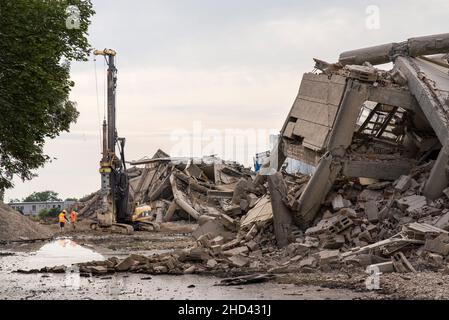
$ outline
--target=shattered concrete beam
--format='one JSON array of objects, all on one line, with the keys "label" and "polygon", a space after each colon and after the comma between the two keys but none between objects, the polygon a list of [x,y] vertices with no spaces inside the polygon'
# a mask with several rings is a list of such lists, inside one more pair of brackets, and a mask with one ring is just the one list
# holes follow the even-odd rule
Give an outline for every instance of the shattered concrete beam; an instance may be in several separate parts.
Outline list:
[{"label": "shattered concrete beam", "polygon": [[410,91],[416,98],[424,114],[434,130],[442,145],[446,145],[449,138],[449,128],[444,110],[437,99],[435,99],[433,90],[421,79],[422,77],[418,72],[410,58],[402,57],[398,57],[395,61],[395,65],[405,76],[408,80],[408,84]]},{"label": "shattered concrete beam", "polygon": [[400,43],[392,43],[354,50],[344,52],[340,55],[339,62],[344,65],[361,65],[366,62],[368,62],[373,65],[377,65],[387,63],[393,61],[394,57],[401,54],[416,57],[423,55],[431,55],[449,52],[449,33],[442,34],[420,37],[412,38]]},{"label": "shattered concrete beam", "polygon": [[414,165],[414,161],[406,159],[398,159],[394,160],[382,161],[370,160],[343,160],[343,175],[347,177],[357,178],[361,177],[366,178],[380,179],[382,180],[393,181],[399,178],[400,176],[409,174]]},{"label": "shattered concrete beam", "polygon": [[372,101],[391,106],[401,107],[402,108],[411,111],[415,111],[418,107],[416,100],[411,93],[407,90],[394,87],[384,87],[368,86],[368,95],[367,100]]},{"label": "shattered concrete beam", "polygon": [[170,183],[171,185],[175,203],[182,209],[186,212],[196,220],[198,220],[200,216],[200,213],[190,206],[183,198],[182,192],[178,190],[176,183],[176,179],[174,175],[170,175]]},{"label": "shattered concrete beam", "polygon": [[174,200],[170,205],[166,213],[165,214],[164,218],[164,222],[170,222],[176,210],[179,208],[176,202]]}]

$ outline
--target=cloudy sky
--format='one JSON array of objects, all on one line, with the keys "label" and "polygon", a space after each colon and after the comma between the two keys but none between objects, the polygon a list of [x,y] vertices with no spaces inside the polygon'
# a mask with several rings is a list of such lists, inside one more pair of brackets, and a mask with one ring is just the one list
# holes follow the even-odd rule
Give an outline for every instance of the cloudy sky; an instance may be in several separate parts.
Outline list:
[{"label": "cloudy sky", "polygon": [[[448,0],[346,1],[258,0],[93,0],[96,13],[90,31],[90,42],[96,48],[114,48],[118,53],[119,82],[118,97],[118,134],[127,138],[127,160],[151,156],[159,147],[172,154],[189,153],[212,153],[250,165],[253,152],[265,151],[268,147],[268,135],[280,129],[296,95],[302,74],[313,70],[313,57],[334,62],[342,51],[389,42],[403,41],[409,37],[448,32],[447,23],[449,4]],[[100,122],[103,118],[104,62],[98,58],[97,64],[99,104],[97,100],[94,61],[72,65],[72,76],[76,84],[70,98],[77,102],[81,116],[70,132],[48,142],[45,152],[56,159],[36,173],[40,176],[25,184],[16,178],[14,189],[7,191],[5,200],[23,197],[35,191],[55,190],[63,197],[80,197],[99,189],[98,163],[100,159]],[[210,147],[211,143],[238,132],[248,134],[247,147],[228,152],[223,148]],[[200,149],[192,146],[184,137],[195,132],[202,135]],[[377,9],[379,18],[376,22]]]}]

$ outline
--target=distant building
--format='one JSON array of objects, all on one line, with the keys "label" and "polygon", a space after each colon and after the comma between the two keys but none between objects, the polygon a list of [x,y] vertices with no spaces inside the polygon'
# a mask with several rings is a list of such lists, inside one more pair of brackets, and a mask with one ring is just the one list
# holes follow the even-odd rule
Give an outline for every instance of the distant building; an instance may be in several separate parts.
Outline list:
[{"label": "distant building", "polygon": [[[315,171],[315,167],[298,160],[290,158],[287,157],[287,158],[284,163],[284,167],[286,172],[293,174],[298,172],[307,175],[313,175]],[[278,142],[280,137],[281,136],[272,134],[269,138],[270,140],[270,150],[272,150],[277,147]]]},{"label": "distant building", "polygon": [[7,204],[13,209],[22,213],[26,215],[37,215],[43,210],[59,209],[60,210],[67,209],[76,202],[74,201],[51,201],[47,202],[34,202],[12,203]]}]

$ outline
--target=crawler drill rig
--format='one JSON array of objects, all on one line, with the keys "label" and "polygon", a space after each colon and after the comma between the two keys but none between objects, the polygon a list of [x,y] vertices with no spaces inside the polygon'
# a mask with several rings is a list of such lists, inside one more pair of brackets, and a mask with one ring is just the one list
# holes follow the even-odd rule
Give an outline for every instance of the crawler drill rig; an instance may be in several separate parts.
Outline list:
[{"label": "crawler drill rig", "polygon": [[[104,56],[108,67],[107,74],[107,119],[104,120],[102,129],[103,133],[103,137],[102,158],[100,163],[101,185],[101,198],[102,204],[101,208],[96,214],[98,222],[92,224],[92,229],[102,229],[120,233],[131,234],[134,230],[147,231],[155,231],[159,230],[159,225],[151,220],[151,206],[147,205],[142,205],[138,206],[134,203],[133,194],[130,189],[129,178],[126,167],[124,148],[126,139],[118,137],[116,126],[116,100],[117,78],[117,69],[115,64],[116,52],[110,49],[100,50],[93,51],[95,56]],[[115,153],[118,148],[119,154]]]},{"label": "crawler drill rig", "polygon": [[[133,205],[129,193],[129,179],[126,170],[124,151],[125,143],[125,138],[119,138],[117,134],[116,125],[116,99],[117,77],[117,69],[115,63],[116,53],[114,50],[107,49],[99,51],[94,52],[94,56],[104,56],[108,66],[107,75],[107,120],[105,119],[103,123],[103,143],[102,158],[100,164],[102,205],[101,209],[97,211],[97,218],[98,222],[91,227],[96,228],[107,228],[115,232],[123,232],[129,234],[133,232],[132,219]],[[116,153],[116,146],[119,150],[120,159]]]}]

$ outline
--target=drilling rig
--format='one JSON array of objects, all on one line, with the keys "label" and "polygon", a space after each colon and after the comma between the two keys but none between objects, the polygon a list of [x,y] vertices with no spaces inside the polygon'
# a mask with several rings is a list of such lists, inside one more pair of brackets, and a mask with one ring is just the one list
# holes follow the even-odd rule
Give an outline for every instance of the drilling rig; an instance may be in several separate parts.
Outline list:
[{"label": "drilling rig", "polygon": [[[108,67],[107,72],[107,116],[102,125],[102,157],[100,163],[101,185],[101,198],[102,204],[96,215],[98,221],[91,225],[92,229],[101,229],[116,232],[130,234],[135,230],[148,231],[158,231],[160,227],[157,223],[151,221],[149,212],[152,210],[151,206],[145,205],[137,206],[134,202],[130,189],[129,178],[126,167],[125,156],[124,150],[126,139],[118,136],[116,126],[116,98],[117,82],[116,51],[109,49],[93,51],[95,56],[103,56]],[[115,150],[119,151],[118,156]]]},{"label": "drilling rig", "polygon": [[[93,51],[95,56],[103,56],[108,67],[107,72],[107,118],[103,122],[102,131],[103,135],[102,148],[102,156],[100,164],[101,184],[101,194],[102,204],[101,209],[97,211],[97,218],[98,222],[92,225],[93,228],[107,228],[113,231],[124,232],[128,234],[133,233],[132,219],[133,205],[129,198],[129,179],[126,170],[124,151],[126,139],[118,137],[116,126],[116,95],[117,83],[116,52],[110,49]],[[120,152],[118,157],[116,151],[117,147]]]}]

